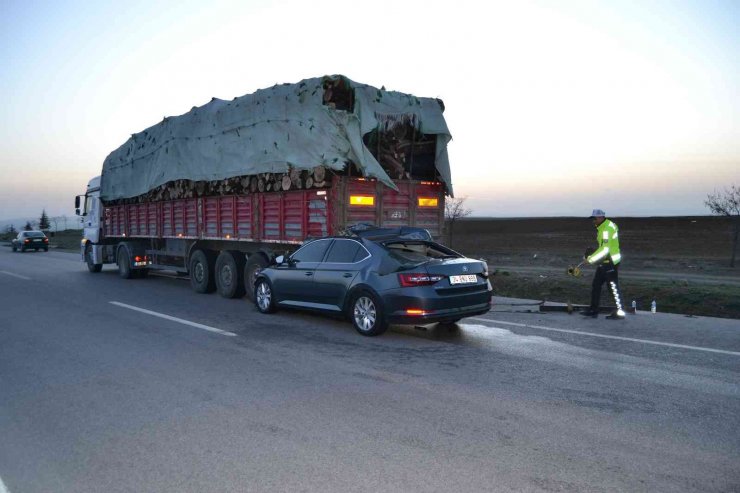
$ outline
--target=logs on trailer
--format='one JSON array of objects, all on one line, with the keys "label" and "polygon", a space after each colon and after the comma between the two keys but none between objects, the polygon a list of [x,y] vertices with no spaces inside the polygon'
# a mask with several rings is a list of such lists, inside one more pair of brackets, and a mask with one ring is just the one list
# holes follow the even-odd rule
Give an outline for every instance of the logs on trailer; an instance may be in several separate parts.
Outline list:
[{"label": "logs on trailer", "polygon": [[112,201],[105,205],[117,205],[211,196],[236,195],[245,195],[258,192],[277,192],[297,189],[324,188],[330,186],[334,172],[322,166],[317,166],[311,170],[300,170],[292,168],[288,173],[261,173],[251,176],[241,176],[229,178],[224,180],[206,181],[177,180],[166,183],[140,196]]}]

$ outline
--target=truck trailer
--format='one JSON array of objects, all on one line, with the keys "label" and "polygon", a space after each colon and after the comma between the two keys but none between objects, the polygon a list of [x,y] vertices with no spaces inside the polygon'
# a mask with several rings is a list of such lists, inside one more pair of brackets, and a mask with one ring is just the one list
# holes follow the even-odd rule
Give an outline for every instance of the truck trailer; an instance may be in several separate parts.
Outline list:
[{"label": "truck trailer", "polygon": [[453,194],[446,146],[451,138],[442,115],[444,106],[441,100],[388,91],[353,82],[343,76],[328,76],[264,89],[228,102],[216,99],[185,114],[167,119],[133,136],[106,158],[101,175],[90,180],[85,194],[77,196],[74,205],[84,224],[81,255],[91,273],[100,272],[104,264],[116,264],[121,278],[144,278],[151,269],[171,270],[190,276],[191,287],[198,293],[217,292],[226,298],[251,297],[255,276],[278,255],[292,252],[308,239],[344,234],[351,226],[361,223],[393,228],[411,226],[427,229],[433,237],[443,234],[445,196]]}]

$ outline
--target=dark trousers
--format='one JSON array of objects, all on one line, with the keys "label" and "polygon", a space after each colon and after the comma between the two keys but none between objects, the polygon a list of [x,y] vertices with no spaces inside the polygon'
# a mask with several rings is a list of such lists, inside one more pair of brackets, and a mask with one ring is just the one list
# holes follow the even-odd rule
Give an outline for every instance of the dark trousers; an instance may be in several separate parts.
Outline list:
[{"label": "dark trousers", "polygon": [[606,282],[613,296],[617,309],[621,310],[623,309],[618,279],[618,265],[609,262],[600,264],[595,273],[592,285],[591,302],[590,306],[592,310],[599,310],[602,286]]}]

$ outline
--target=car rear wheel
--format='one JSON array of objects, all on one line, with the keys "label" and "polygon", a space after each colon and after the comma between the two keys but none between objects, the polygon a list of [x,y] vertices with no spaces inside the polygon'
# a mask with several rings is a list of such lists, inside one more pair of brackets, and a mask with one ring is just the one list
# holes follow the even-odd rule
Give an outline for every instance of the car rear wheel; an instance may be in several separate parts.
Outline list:
[{"label": "car rear wheel", "polygon": [[260,312],[265,314],[272,313],[276,311],[275,301],[271,285],[267,279],[261,278],[256,283],[254,290],[255,305]]},{"label": "car rear wheel", "polygon": [[215,265],[215,280],[218,293],[225,298],[239,298],[245,295],[244,280],[244,255],[240,252],[222,251],[217,258]]},{"label": "car rear wheel", "polygon": [[190,279],[193,290],[199,293],[211,293],[216,289],[214,277],[214,263],[211,256],[202,250],[196,250],[192,255],[190,261]]},{"label": "car rear wheel", "polygon": [[249,256],[249,257],[244,268],[244,283],[247,296],[251,301],[255,301],[255,284],[258,273],[269,265],[267,258],[262,253],[256,253]]},{"label": "car rear wheel", "polygon": [[365,336],[376,336],[382,334],[387,330],[388,324],[386,320],[380,304],[375,296],[367,292],[361,292],[355,296],[350,306],[351,311],[350,317],[355,328],[359,333]]},{"label": "car rear wheel", "polygon": [[97,273],[101,272],[102,268],[102,264],[95,264],[93,260],[92,252],[92,248],[88,245],[85,250],[85,259],[87,266],[88,270],[92,273]]}]

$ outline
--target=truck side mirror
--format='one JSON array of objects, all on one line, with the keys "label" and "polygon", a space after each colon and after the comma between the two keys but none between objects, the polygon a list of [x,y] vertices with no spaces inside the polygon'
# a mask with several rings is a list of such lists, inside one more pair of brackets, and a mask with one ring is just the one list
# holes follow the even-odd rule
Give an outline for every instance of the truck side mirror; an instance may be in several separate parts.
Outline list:
[{"label": "truck side mirror", "polygon": [[80,197],[78,194],[75,198],[75,204],[76,214],[79,215],[80,201]]}]

